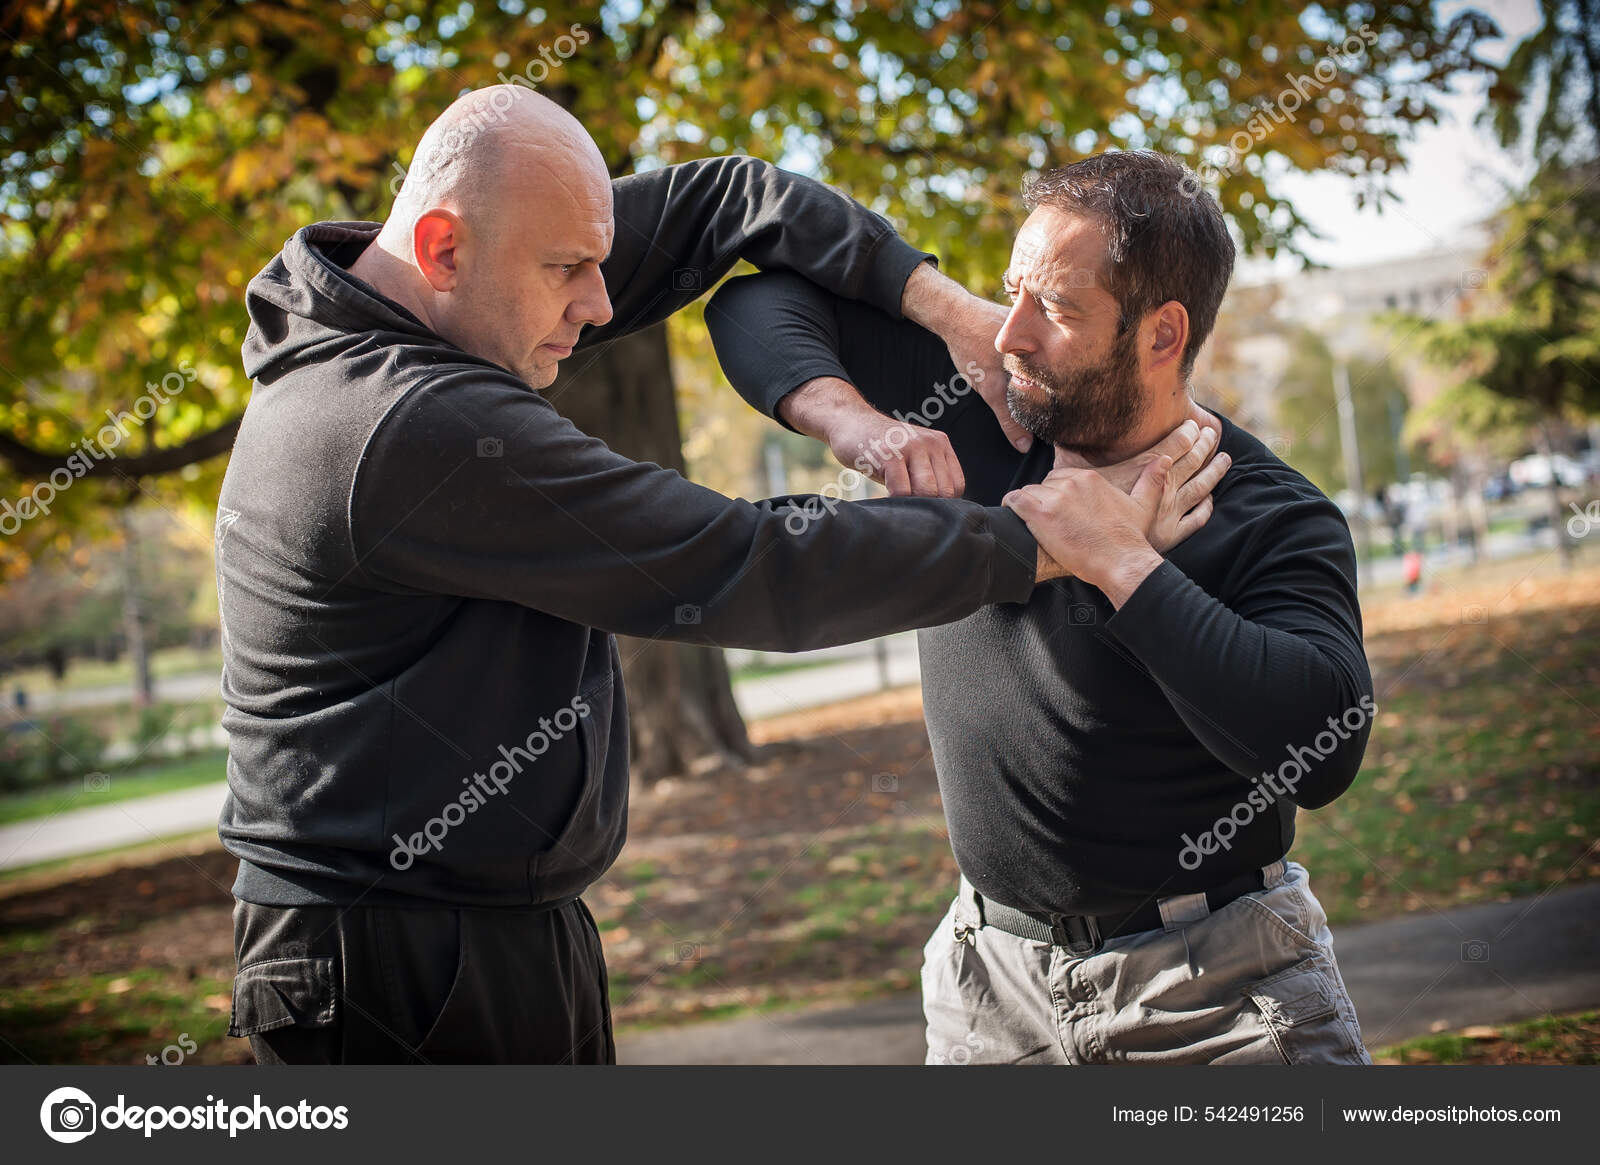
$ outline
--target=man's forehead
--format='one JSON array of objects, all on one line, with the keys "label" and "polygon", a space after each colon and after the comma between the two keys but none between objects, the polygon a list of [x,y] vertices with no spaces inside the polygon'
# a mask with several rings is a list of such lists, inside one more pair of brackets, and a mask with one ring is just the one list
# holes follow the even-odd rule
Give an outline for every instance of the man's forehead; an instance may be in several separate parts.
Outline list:
[{"label": "man's forehead", "polygon": [[1074,272],[1099,272],[1105,260],[1105,239],[1097,224],[1088,218],[1041,207],[1032,213],[1019,231],[1012,249],[1010,271],[1013,278],[1026,278],[1035,282],[1070,281],[1066,278]]}]

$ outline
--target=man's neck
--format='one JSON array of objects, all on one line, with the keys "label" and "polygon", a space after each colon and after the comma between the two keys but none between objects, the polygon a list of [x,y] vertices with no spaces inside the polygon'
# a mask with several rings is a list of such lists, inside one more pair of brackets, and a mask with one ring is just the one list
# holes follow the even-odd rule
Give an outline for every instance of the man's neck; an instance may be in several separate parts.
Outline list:
[{"label": "man's neck", "polygon": [[1192,418],[1202,424],[1210,415],[1193,402],[1186,384],[1178,383],[1161,393],[1160,398],[1148,407],[1140,424],[1111,447],[1094,451],[1081,451],[1084,458],[1093,465],[1102,466],[1123,461],[1154,446],[1186,420]]},{"label": "man's neck", "polygon": [[361,253],[348,269],[351,275],[364,281],[385,297],[399,304],[428,326],[432,327],[426,307],[414,293],[415,271],[411,266],[385,248],[381,232]]}]

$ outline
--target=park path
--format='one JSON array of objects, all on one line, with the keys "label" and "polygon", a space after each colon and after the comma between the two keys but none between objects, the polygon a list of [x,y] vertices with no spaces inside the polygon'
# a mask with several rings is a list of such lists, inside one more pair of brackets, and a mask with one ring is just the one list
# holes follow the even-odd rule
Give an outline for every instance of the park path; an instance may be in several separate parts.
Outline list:
[{"label": "park path", "polygon": [[[52,816],[0,826],[0,870],[136,844],[216,827],[225,791],[225,781],[214,784],[58,813]],[[740,681],[733,685],[736,702],[747,722],[881,691],[885,675],[890,686],[913,685],[920,679],[914,635],[901,635],[885,640],[884,658],[858,650],[819,665]],[[831,659],[838,649],[829,649],[816,658]],[[218,744],[226,745],[226,737],[218,728]],[[216,688],[216,677],[206,677],[211,689]],[[163,699],[170,694],[163,685]]]},{"label": "park path", "polygon": [[[1600,1006],[1600,883],[1554,891],[1541,897],[1422,912],[1374,923],[1334,928],[1335,951],[1370,1049],[1436,1031],[1503,1023]],[[617,1036],[619,1062],[626,1064],[919,1064],[925,1055],[920,998],[909,994],[852,1005],[824,1007]]]}]

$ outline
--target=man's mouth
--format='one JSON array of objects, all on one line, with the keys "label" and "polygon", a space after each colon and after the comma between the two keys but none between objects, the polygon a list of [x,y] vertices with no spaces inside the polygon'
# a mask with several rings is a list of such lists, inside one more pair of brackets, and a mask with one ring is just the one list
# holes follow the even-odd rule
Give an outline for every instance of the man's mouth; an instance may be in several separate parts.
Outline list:
[{"label": "man's mouth", "polygon": [[1018,371],[1010,371],[1010,384],[1020,391],[1025,392],[1046,395],[1050,394],[1048,389]]},{"label": "man's mouth", "polygon": [[559,359],[563,359],[571,354],[573,350],[573,346],[550,343],[546,343],[539,346],[543,349],[549,352]]}]

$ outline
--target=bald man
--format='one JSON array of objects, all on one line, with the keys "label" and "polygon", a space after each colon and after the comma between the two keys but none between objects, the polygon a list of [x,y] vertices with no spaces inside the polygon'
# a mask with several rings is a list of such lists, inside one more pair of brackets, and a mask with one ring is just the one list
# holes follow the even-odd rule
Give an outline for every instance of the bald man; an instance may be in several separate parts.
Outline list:
[{"label": "bald man", "polygon": [[[232,1036],[248,1036],[259,1063],[614,1061],[601,941],[580,896],[613,863],[626,834],[628,731],[615,634],[794,652],[962,618],[988,602],[1022,602],[1053,567],[1013,512],[953,499],[903,498],[839,507],[797,527],[786,501],[733,501],[653,465],[630,462],[570,425],[539,393],[572,353],[664,319],[740,260],[793,270],[831,291],[925,323],[949,337],[957,363],[995,361],[987,308],[937,274],[880,219],[833,191],[749,158],[715,158],[611,181],[594,142],[572,117],[532,91],[502,85],[463,96],[426,133],[386,223],[317,223],[298,232],[249,286],[244,364],[255,385],[220,495],[216,531],[229,789],[218,832],[238,859]],[[1192,435],[1164,451],[1185,458]]]}]

